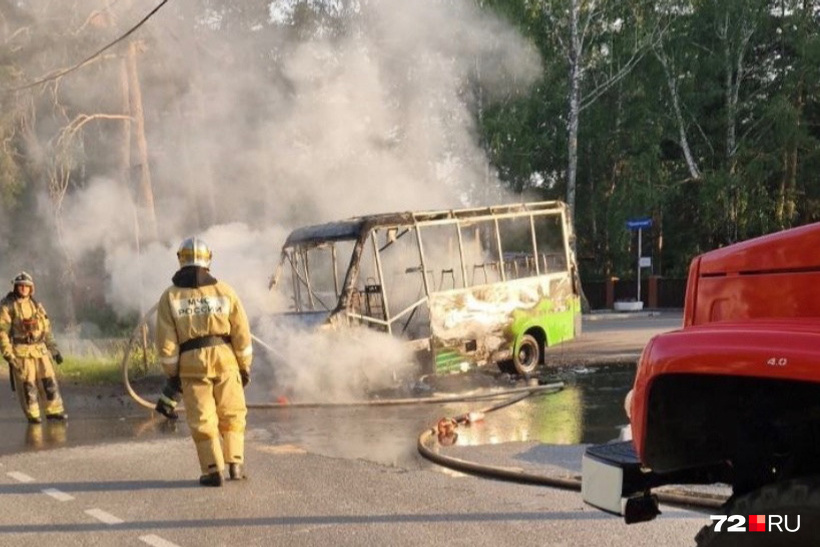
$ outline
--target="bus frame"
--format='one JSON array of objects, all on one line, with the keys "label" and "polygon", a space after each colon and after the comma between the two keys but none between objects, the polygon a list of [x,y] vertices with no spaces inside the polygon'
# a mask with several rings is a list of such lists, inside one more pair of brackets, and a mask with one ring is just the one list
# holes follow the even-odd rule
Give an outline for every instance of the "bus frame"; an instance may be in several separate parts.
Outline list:
[{"label": "bus frame", "polygon": [[[578,336],[581,330],[581,288],[573,249],[574,235],[566,204],[559,201],[545,201],[474,208],[377,214],[299,228],[290,233],[282,247],[281,260],[270,281],[270,289],[279,286],[283,272],[290,271],[291,310],[284,315],[297,316],[302,323],[337,329],[361,325],[405,338],[425,372],[454,372],[488,364],[497,364],[502,371],[528,375],[547,360],[545,356],[550,347]],[[403,283],[384,269],[384,256],[396,242],[409,236],[412,242],[405,245],[404,255],[414,255],[401,272],[421,281],[418,296],[397,306],[390,298],[390,283]],[[325,279],[326,291],[322,294],[312,285],[312,256],[319,250],[330,251],[323,263],[333,270]],[[344,241],[352,249],[344,275],[339,276],[342,259],[336,249]],[[428,234],[455,229],[445,236],[447,250],[436,255],[430,248],[441,240]],[[434,256],[444,256],[445,269]],[[504,230],[516,232],[516,238],[508,237]],[[372,277],[363,277],[364,269],[371,270]],[[445,280],[452,282],[445,290]]]}]

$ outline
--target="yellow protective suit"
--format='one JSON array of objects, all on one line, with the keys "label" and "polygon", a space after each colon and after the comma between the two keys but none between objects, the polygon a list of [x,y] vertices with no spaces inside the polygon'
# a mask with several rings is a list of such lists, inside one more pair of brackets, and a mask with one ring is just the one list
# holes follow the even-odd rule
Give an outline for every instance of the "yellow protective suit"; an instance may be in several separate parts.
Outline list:
[{"label": "yellow protective suit", "polygon": [[64,418],[64,408],[55,374],[51,356],[59,352],[52,333],[49,319],[43,306],[29,296],[22,297],[10,291],[0,302],[0,352],[7,361],[14,362],[12,373],[15,387],[21,407],[30,421],[41,419],[40,401],[47,416],[60,416]]},{"label": "yellow protective suit", "polygon": [[157,310],[156,341],[160,362],[168,376],[180,375],[187,420],[196,448],[203,475],[223,471],[226,463],[244,464],[244,435],[247,410],[240,371],[249,375],[252,361],[252,349],[250,329],[245,311],[234,290],[227,284],[211,277],[206,268],[189,266],[180,269],[173,278],[174,285],[165,290],[159,301]]}]

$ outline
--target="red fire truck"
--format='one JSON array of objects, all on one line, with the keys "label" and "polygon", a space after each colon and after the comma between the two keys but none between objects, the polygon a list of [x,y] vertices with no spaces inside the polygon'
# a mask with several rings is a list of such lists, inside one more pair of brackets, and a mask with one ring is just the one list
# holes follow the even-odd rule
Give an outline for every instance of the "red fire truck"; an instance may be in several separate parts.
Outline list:
[{"label": "red fire truck", "polygon": [[[820,524],[820,222],[753,239],[700,255],[692,261],[688,279],[682,329],[653,337],[641,354],[633,387],[625,402],[634,440],[588,447],[583,459],[583,498],[588,504],[625,517],[627,523],[651,520],[660,512],[652,489],[669,484],[701,484],[726,483],[734,492],[722,510],[726,515],[800,514],[804,530]],[[728,536],[711,524],[698,533],[698,545],[720,545]]]}]

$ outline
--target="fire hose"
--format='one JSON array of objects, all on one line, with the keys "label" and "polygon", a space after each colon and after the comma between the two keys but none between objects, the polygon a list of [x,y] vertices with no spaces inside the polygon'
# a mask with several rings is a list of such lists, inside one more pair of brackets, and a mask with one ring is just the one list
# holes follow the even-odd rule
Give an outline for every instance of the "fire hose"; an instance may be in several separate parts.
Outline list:
[{"label": "fire hose", "polygon": [[[522,394],[526,396],[546,391],[555,390],[559,384],[548,384],[544,385],[520,387],[465,395],[460,395],[435,397],[416,397],[340,402],[287,402],[247,403],[249,409],[302,408],[333,407],[382,406],[417,405],[422,404],[442,404],[446,403],[476,401],[495,399],[511,395]],[[139,405],[153,411],[155,407],[155,403],[150,402],[138,394],[131,384],[129,376],[129,359],[135,343],[148,319],[155,311],[157,306],[155,305],[145,313],[132,332],[124,352],[121,367],[123,383],[130,397]],[[252,339],[280,359],[285,358],[271,346],[252,334]],[[185,411],[181,405],[175,408],[177,412]]]},{"label": "fire hose", "polygon": [[[435,428],[431,428],[421,433],[417,442],[417,449],[424,458],[439,465],[461,472],[492,479],[578,491],[581,489],[581,480],[578,476],[566,477],[534,474],[518,469],[485,465],[442,454],[431,447],[437,434],[439,441],[452,435],[459,424],[468,425],[483,420],[486,415],[537,394],[553,393],[563,388],[562,382],[500,390],[476,394],[441,397],[403,398],[328,403],[306,402],[247,403],[247,408],[253,409],[373,406],[387,406],[449,403],[488,400],[512,395],[512,397],[482,410],[461,415],[455,418],[442,418]],[[141,406],[154,411],[155,405],[138,394],[130,383],[128,363],[134,344],[151,314],[157,309],[155,305],[146,312],[132,332],[125,350],[121,366],[124,386],[133,400]],[[696,496],[684,493],[666,492],[657,492],[658,501],[672,505],[713,509],[721,507],[725,502],[725,498],[718,496]],[[252,334],[253,340],[278,357],[283,357],[272,347]],[[176,411],[185,411],[180,404]]]},{"label": "fire hose", "polygon": [[[424,431],[418,437],[417,446],[418,452],[427,460],[452,470],[490,479],[576,491],[580,491],[582,482],[579,476],[568,476],[546,475],[527,472],[521,469],[486,465],[442,454],[435,446],[437,440],[439,446],[448,446],[454,444],[456,436],[455,431],[460,423],[468,426],[484,420],[485,415],[516,403],[535,393],[524,393],[482,410],[465,414],[454,418],[442,418],[435,426]],[[722,507],[726,501],[725,496],[669,491],[656,491],[659,502],[677,506],[716,509]],[[559,391],[553,384],[551,392]]]}]

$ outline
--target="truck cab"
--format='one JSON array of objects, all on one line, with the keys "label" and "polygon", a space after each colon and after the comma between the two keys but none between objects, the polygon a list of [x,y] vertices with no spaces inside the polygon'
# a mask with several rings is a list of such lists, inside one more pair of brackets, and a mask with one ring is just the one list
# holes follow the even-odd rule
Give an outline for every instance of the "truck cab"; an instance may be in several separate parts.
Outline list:
[{"label": "truck cab", "polygon": [[730,484],[735,498],[771,485],[820,474],[820,254],[820,223],[796,228],[734,244],[696,257],[689,268],[682,329],[656,336],[644,347],[626,407],[633,440],[588,447],[583,458],[583,498],[588,504],[623,517],[628,523],[649,520],[658,514],[653,488],[668,484]]}]

